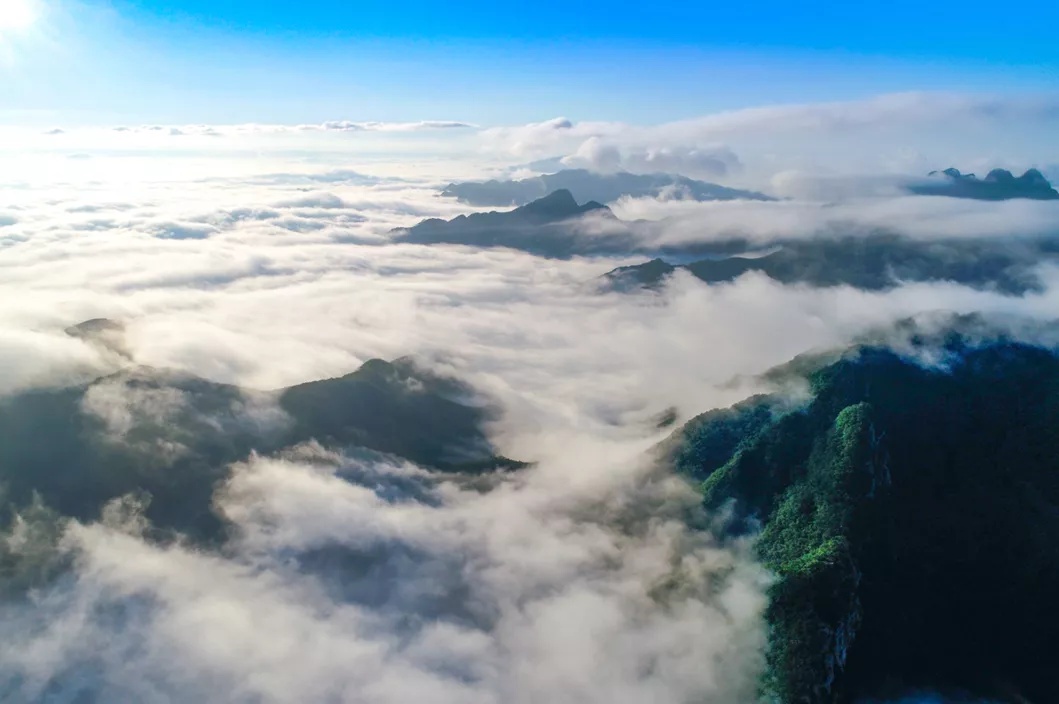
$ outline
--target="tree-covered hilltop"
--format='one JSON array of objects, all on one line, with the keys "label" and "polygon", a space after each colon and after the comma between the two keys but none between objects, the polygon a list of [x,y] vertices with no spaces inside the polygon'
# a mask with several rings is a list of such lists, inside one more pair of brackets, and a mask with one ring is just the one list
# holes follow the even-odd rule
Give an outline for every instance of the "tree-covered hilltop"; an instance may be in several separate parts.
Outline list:
[{"label": "tree-covered hilltop", "polygon": [[206,538],[218,535],[222,524],[211,508],[215,488],[228,476],[229,464],[247,458],[252,451],[267,453],[312,440],[334,449],[358,447],[402,457],[428,467],[451,471],[477,472],[520,464],[496,455],[481,426],[493,417],[494,409],[471,401],[471,390],[458,382],[437,376],[405,360],[371,360],[351,374],[266,393],[218,383],[169,370],[135,367],[74,387],[31,391],[0,399],[0,505],[0,523],[5,523],[11,509],[31,505],[35,496],[60,515],[94,521],[105,503],[121,496],[138,493],[151,496],[146,515],[154,525]]},{"label": "tree-covered hilltop", "polygon": [[850,702],[866,696],[895,694],[915,688],[954,688],[985,696],[1023,696],[1034,702],[1059,700],[1059,612],[1052,607],[1059,588],[1059,359],[1049,350],[1001,341],[978,347],[957,339],[946,346],[943,366],[926,367],[881,347],[865,347],[807,374],[813,399],[798,410],[787,410],[778,397],[757,397],[726,411],[713,411],[691,421],[664,447],[678,468],[700,483],[707,507],[732,507],[731,531],[760,530],[759,555],[778,577],[769,597],[770,643],[764,689],[780,702]]}]

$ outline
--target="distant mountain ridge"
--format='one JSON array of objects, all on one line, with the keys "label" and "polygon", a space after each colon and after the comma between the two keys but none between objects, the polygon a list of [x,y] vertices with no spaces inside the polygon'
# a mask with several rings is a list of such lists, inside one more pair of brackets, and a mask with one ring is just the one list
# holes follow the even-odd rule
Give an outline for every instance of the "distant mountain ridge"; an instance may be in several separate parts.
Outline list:
[{"label": "distant mountain ridge", "polygon": [[767,195],[751,191],[741,190],[670,174],[636,174],[625,172],[602,174],[582,169],[570,169],[519,180],[451,183],[440,193],[444,197],[451,197],[470,205],[486,207],[516,206],[531,202],[557,190],[568,190],[578,202],[592,201],[610,203],[624,196],[637,197],[657,197],[668,194],[697,201],[746,199],[759,200],[774,200]]},{"label": "distant mountain ridge", "polygon": [[921,183],[911,186],[909,190],[918,195],[936,195],[981,200],[1004,200],[1021,198],[1039,200],[1059,200],[1059,194],[1039,170],[1030,168],[1022,176],[1016,177],[1009,171],[1002,169],[994,169],[988,173],[984,179],[978,179],[975,174],[964,174],[954,168],[949,168],[942,171],[932,171],[927,175],[935,181],[928,183]]},{"label": "distant mountain ridge", "polygon": [[678,269],[686,271],[702,281],[713,284],[731,281],[749,272],[759,272],[783,284],[806,284],[817,287],[848,285],[865,290],[886,290],[905,282],[950,281],[981,289],[992,289],[1008,295],[1018,295],[1040,290],[1042,285],[1035,269],[1043,261],[1057,259],[1057,245],[1053,240],[1015,243],[984,240],[919,241],[888,234],[782,242],[776,251],[755,257],[743,256],[716,257],[683,264],[671,264],[660,257],[641,264],[616,268],[603,276],[606,286],[612,290],[628,291],[640,288],[657,289]]},{"label": "distant mountain ridge", "polygon": [[624,257],[640,254],[650,261],[613,270],[602,276],[608,289],[657,288],[679,268],[710,284],[729,281],[756,270],[781,283],[825,287],[846,285],[866,290],[885,290],[907,282],[946,281],[1018,296],[1043,288],[1036,267],[1043,261],[1059,260],[1059,233],[1035,238],[951,238],[933,241],[913,238],[881,230],[866,235],[824,236],[808,239],[780,239],[771,243],[772,252],[748,253],[762,246],[736,235],[720,240],[651,245],[657,222],[620,220],[607,207],[593,200],[581,205],[569,190],[560,190],[513,210],[474,213],[447,220],[427,219],[412,227],[392,230],[392,242],[512,248],[542,257],[563,259],[575,256]]},{"label": "distant mountain ridge", "polygon": [[[400,228],[392,232],[394,241],[421,244],[450,244],[480,247],[508,247],[547,257],[564,258],[576,255],[618,253],[635,248],[636,244],[631,232],[607,207],[593,200],[580,204],[569,190],[561,189],[510,211],[495,211],[459,216],[451,220],[429,219],[409,228]],[[601,232],[593,234],[586,231],[584,216],[594,217]]]}]

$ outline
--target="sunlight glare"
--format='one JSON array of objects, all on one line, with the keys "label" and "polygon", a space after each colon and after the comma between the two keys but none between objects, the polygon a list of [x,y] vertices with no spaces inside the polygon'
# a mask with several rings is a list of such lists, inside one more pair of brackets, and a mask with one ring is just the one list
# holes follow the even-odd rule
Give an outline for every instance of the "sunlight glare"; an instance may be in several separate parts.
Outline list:
[{"label": "sunlight glare", "polygon": [[11,30],[20,30],[29,28],[34,22],[37,16],[36,0],[0,0],[0,32]]}]

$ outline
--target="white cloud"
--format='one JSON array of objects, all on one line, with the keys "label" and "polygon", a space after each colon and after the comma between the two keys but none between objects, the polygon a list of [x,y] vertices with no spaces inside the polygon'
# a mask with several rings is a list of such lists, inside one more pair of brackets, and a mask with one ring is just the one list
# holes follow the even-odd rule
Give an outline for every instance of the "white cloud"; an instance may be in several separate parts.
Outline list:
[{"label": "white cloud", "polygon": [[[447,121],[388,122],[354,122],[342,120],[344,121],[330,121],[317,125],[299,125],[294,129],[306,130],[337,131],[341,132],[356,131],[407,132],[420,130],[453,129],[476,129],[475,125],[463,122]],[[283,129],[283,126],[267,126],[263,129]]]},{"label": "white cloud", "polygon": [[615,172],[622,170],[622,155],[620,149],[612,144],[606,144],[598,137],[594,136],[583,142],[573,154],[562,159],[564,165],[576,168],[586,168],[605,173]]},{"label": "white cloud", "polygon": [[[427,130],[476,129],[476,125],[464,122],[429,120],[410,122],[396,122],[333,120],[315,124],[304,124],[296,125],[248,123],[225,125],[221,124],[159,125],[118,126],[111,128],[113,132],[134,134],[143,133],[159,133],[171,136],[197,135],[202,136],[219,136],[245,134],[261,134],[316,131],[323,132],[411,132]],[[66,130],[56,129],[47,134],[64,134]]]},{"label": "white cloud", "polygon": [[124,439],[136,425],[141,423],[160,425],[172,420],[178,413],[186,409],[186,401],[183,393],[175,388],[153,388],[149,386],[136,386],[123,379],[112,379],[94,386],[86,393],[82,406],[84,411],[102,420],[108,433],[118,439]]},{"label": "white cloud", "polygon": [[791,170],[778,173],[772,177],[770,192],[780,197],[808,201],[824,202],[847,201],[857,199],[887,197],[894,198],[908,195],[907,187],[911,182],[911,178],[895,175],[866,175],[853,176],[824,175],[796,170]]},{"label": "white cloud", "polygon": [[[482,127],[458,121],[379,122],[336,120],[313,124],[228,124],[146,125],[103,128],[64,126],[62,136],[43,135],[40,129],[0,128],[0,151],[19,151],[21,169],[3,172],[2,180],[30,180],[24,173],[70,168],[70,156],[81,157],[77,170],[89,171],[95,158],[133,151],[149,155],[161,150],[185,154],[227,154],[232,162],[246,163],[247,154],[301,153],[316,165],[344,171],[351,160],[381,160],[393,168],[398,160],[402,170],[380,175],[395,176],[431,171],[438,179],[477,178],[506,174],[514,165],[547,161],[549,170],[565,164],[608,170],[620,168],[637,172],[673,171],[759,190],[767,188],[777,173],[797,171],[822,176],[898,174],[916,175],[953,165],[965,171],[982,171],[996,166],[1017,170],[1057,163],[1059,155],[1050,136],[1059,104],[1055,94],[982,95],[950,93],[902,93],[843,102],[752,107],[655,125],[576,120],[564,117],[523,125]],[[64,165],[43,163],[42,155],[62,155]],[[472,151],[477,155],[473,165],[463,158]],[[304,161],[298,171],[309,172]]]},{"label": "white cloud", "polygon": [[[437,180],[408,181],[404,163],[344,163],[270,154],[235,161],[221,155],[189,163],[157,156],[142,164],[120,160],[73,183],[70,173],[47,172],[11,193],[14,238],[0,241],[0,392],[97,376],[122,363],[61,332],[69,324],[101,315],[127,321],[127,347],[138,362],[264,389],[348,373],[368,358],[410,355],[470,381],[501,404],[506,415],[489,429],[504,454],[540,463],[532,470],[490,480],[492,491],[365,453],[341,457],[311,447],[283,458],[248,457],[216,500],[238,531],[220,554],[149,542],[107,523],[71,526],[64,545],[77,566],[70,580],[0,613],[8,637],[0,647],[0,677],[30,700],[51,682],[95,688],[108,700],[452,702],[742,702],[751,696],[760,661],[764,577],[744,544],[719,544],[675,520],[697,500],[681,482],[642,465],[642,452],[662,436],[649,421],[670,404],[684,417],[737,400],[761,387],[748,378],[807,349],[843,344],[862,332],[923,311],[980,312],[998,320],[1051,320],[1059,306],[1059,271],[1043,266],[1044,292],[1015,299],[944,283],[908,285],[886,292],[788,287],[754,274],[717,287],[678,274],[660,294],[599,294],[595,279],[626,259],[545,261],[514,251],[384,244],[391,227],[467,212],[465,206],[435,197]],[[703,204],[622,201],[623,217],[671,217],[665,237],[713,237],[734,228],[765,237],[815,232],[836,223],[907,228],[917,237],[1033,232],[1056,221],[1047,204],[880,198],[833,206],[810,202]],[[178,399],[107,395],[89,400],[118,432],[143,416],[180,409]],[[209,234],[205,239],[159,239],[178,227]]]},{"label": "white cloud", "polygon": [[741,164],[736,154],[726,147],[717,145],[698,147],[622,148],[615,143],[605,141],[599,137],[589,137],[572,153],[561,160],[564,167],[583,168],[603,173],[626,171],[634,173],[676,173],[695,178],[712,178],[723,177],[739,170]]},{"label": "white cloud", "polygon": [[645,241],[656,245],[715,241],[741,237],[762,243],[785,239],[865,235],[882,232],[929,240],[989,238],[1012,239],[1058,235],[1059,201],[1016,200],[992,202],[953,198],[900,195],[884,197],[895,189],[895,181],[887,179],[859,180],[839,182],[812,180],[801,182],[795,176],[796,187],[791,188],[809,196],[847,196],[847,200],[814,200],[698,202],[681,200],[623,199],[612,205],[614,212],[624,220],[645,219],[656,222],[643,228]]},{"label": "white cloud", "polygon": [[[37,700],[46,687],[52,696],[70,697],[87,690],[107,700],[234,702],[349,701],[394,704],[410,701],[469,702],[740,702],[753,694],[761,662],[763,589],[769,578],[749,559],[747,542],[722,545],[685,527],[678,517],[697,503],[697,494],[672,477],[650,475],[603,443],[582,448],[563,465],[544,466],[501,481],[489,492],[375,458],[346,459],[308,448],[289,459],[254,458],[239,467],[217,501],[237,533],[222,555],[144,542],[140,521],[125,511],[111,511],[133,534],[112,525],[71,526],[63,543],[76,565],[73,579],[42,593],[32,609],[0,609],[0,619],[12,636],[0,646],[0,671],[16,699]],[[568,464],[590,458],[585,452],[600,452],[610,462],[571,483]],[[420,484],[421,498],[406,494],[409,482]]]},{"label": "white cloud", "polygon": [[653,137],[682,141],[715,140],[737,135],[769,135],[777,133],[821,132],[827,134],[874,127],[916,124],[941,124],[971,120],[1002,125],[1025,120],[1050,121],[1059,117],[1059,97],[1054,95],[1000,96],[921,92],[890,94],[854,101],[825,103],[778,105],[740,109],[652,126],[642,126],[613,122],[573,122],[565,118],[519,126],[485,129],[486,136],[511,147],[513,153],[552,152],[559,140],[566,138],[584,140],[593,137],[625,137],[642,140]]},{"label": "white cloud", "polygon": [[[604,168],[613,166],[615,149],[626,155],[622,167],[641,171],[652,167],[651,153],[656,165],[679,170],[699,167],[703,176],[712,173],[706,160],[710,155],[738,153],[749,169],[742,175],[746,183],[760,185],[777,172],[791,169],[861,174],[880,172],[916,173],[962,163],[1023,168],[1055,160],[1059,156],[1046,135],[1059,114],[1059,97],[1053,94],[1001,96],[943,93],[899,93],[846,102],[765,106],[741,109],[655,125],[637,125],[614,122],[575,122],[564,118],[540,123],[489,128],[480,134],[485,149],[524,160],[564,156],[572,163],[592,164],[592,153],[610,154]],[[730,158],[720,158],[730,172],[713,169],[713,175],[732,175]],[[703,152],[693,159],[680,157]]]},{"label": "white cloud", "polygon": [[669,124],[671,128],[699,135],[722,136],[729,133],[762,132],[813,132],[833,133],[870,127],[920,123],[936,124],[970,120],[1004,124],[1010,121],[1033,120],[1051,121],[1059,117],[1059,95],[1021,96],[994,96],[942,93],[911,92],[885,95],[855,101],[794,105],[782,105],[736,110]]}]

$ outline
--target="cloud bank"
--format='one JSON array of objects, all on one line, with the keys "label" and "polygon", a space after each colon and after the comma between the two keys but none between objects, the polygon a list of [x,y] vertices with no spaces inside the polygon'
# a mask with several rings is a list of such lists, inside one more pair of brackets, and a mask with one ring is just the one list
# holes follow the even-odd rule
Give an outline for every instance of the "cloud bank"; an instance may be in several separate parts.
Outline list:
[{"label": "cloud bank", "polygon": [[[1051,94],[1002,96],[922,92],[891,94],[844,102],[763,106],[710,114],[695,118],[654,125],[556,119],[523,125],[486,128],[480,136],[487,149],[525,161],[560,156],[572,163],[638,171],[677,169],[692,176],[736,176],[738,185],[761,187],[769,178],[782,171],[799,170],[845,175],[892,174],[918,175],[953,164],[972,171],[1002,166],[1018,170],[1049,164],[1057,158],[1046,133],[1059,112],[1059,97]],[[737,171],[733,168],[740,161],[748,168]]]},{"label": "cloud bank", "polygon": [[[544,470],[483,492],[448,481],[434,482],[413,466],[340,457],[307,448],[287,459],[255,458],[237,468],[217,503],[238,532],[224,557],[143,541],[134,512],[100,525],[69,527],[61,547],[76,563],[75,579],[41,595],[34,608],[1,615],[20,635],[5,642],[0,659],[9,698],[36,700],[46,692],[65,699],[87,691],[107,700],[236,702],[349,701],[376,702],[536,702],[743,701],[753,693],[763,633],[759,621],[767,576],[742,555],[748,546],[721,546],[687,529],[667,504],[695,504],[695,494],[674,480],[648,483],[638,492],[617,491],[613,478],[574,488]],[[404,495],[401,482],[420,482],[430,487],[420,501]]]},{"label": "cloud bank", "polygon": [[607,171],[622,169],[640,173],[670,172],[755,190],[770,190],[778,173],[801,173],[823,178],[918,176],[953,165],[965,172],[984,172],[999,166],[1020,173],[1033,166],[1048,174],[1059,158],[1050,135],[1059,100],[1053,93],[990,95],[962,93],[917,92],[884,95],[842,102],[759,106],[651,125],[558,118],[524,125],[481,126],[457,120],[387,122],[334,119],[304,124],[191,124],[88,127],[65,125],[27,129],[0,127],[0,150],[22,151],[22,166],[54,153],[85,160],[129,151],[222,154],[241,161],[249,154],[300,153],[318,163],[332,159],[335,169],[350,158],[389,162],[400,156],[404,169],[421,171],[440,158],[447,163],[433,172],[438,178],[480,180],[575,166]]},{"label": "cloud bank", "polygon": [[[263,701],[472,702],[743,702],[752,697],[761,661],[765,575],[752,558],[752,545],[713,539],[690,488],[642,459],[663,434],[653,422],[669,406],[683,419],[763,389],[757,374],[806,350],[840,346],[866,332],[923,312],[980,312],[1026,338],[1059,310],[1059,269],[1041,265],[1042,291],[1015,298],[944,283],[904,285],[885,292],[786,286],[754,274],[714,287],[678,273],[660,292],[627,296],[599,292],[596,278],[623,258],[545,261],[514,250],[392,244],[389,231],[427,217],[456,217],[469,209],[435,195],[441,178],[396,161],[315,161],[302,154],[271,153],[239,159],[153,155],[145,163],[126,157],[23,178],[10,191],[10,222],[0,232],[0,394],[96,378],[129,362],[62,332],[71,323],[102,316],[126,322],[126,348],[136,362],[263,390],[348,373],[369,358],[414,355],[430,368],[462,377],[502,407],[505,415],[488,429],[503,454],[537,464],[523,473],[470,479],[429,473],[405,462],[357,450],[305,446],[276,457],[251,456],[234,466],[213,500],[233,531],[226,544],[205,549],[154,536],[131,500],[112,505],[97,522],[63,524],[27,509],[3,542],[9,553],[72,564],[66,578],[0,610],[7,639],[0,647],[1,693],[9,700]],[[635,199],[616,206],[621,217],[653,219],[657,237],[710,239],[736,230],[761,239],[887,227],[926,240],[974,236],[1035,236],[1056,222],[1047,205],[874,197],[859,201],[704,204]],[[134,417],[164,418],[181,399],[115,389],[93,400],[118,441]]]}]

